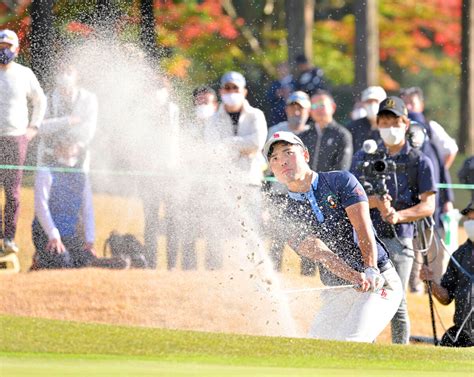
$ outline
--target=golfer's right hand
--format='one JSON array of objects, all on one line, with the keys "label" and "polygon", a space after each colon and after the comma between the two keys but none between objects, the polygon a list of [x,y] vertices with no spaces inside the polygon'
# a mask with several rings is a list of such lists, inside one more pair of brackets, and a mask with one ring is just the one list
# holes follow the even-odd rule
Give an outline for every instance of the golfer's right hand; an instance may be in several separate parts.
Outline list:
[{"label": "golfer's right hand", "polygon": [[384,286],[385,280],[383,276],[382,276],[377,268],[371,267],[367,267],[364,271],[365,276],[368,281],[370,284],[370,290],[374,292],[376,292]]},{"label": "golfer's right hand", "polygon": [[356,282],[355,280],[355,289],[358,291],[362,292],[366,292],[370,290],[370,283],[366,278],[364,273],[359,273],[359,280],[358,278]]},{"label": "golfer's right hand", "polygon": [[61,240],[62,239],[50,239],[46,247],[46,251],[50,252],[54,252],[58,254],[61,254],[65,252],[66,250],[65,246],[64,245]]},{"label": "golfer's right hand", "polygon": [[430,267],[426,266],[427,265],[422,265],[420,272],[420,279],[424,281],[432,281],[434,277],[434,274]]}]

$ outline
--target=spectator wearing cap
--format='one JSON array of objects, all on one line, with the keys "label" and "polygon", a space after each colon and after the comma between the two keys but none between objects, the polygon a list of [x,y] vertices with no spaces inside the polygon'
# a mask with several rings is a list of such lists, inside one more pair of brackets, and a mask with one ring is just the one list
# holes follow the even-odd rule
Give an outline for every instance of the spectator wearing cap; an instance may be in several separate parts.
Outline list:
[{"label": "spectator wearing cap", "polygon": [[377,114],[379,109],[379,105],[387,96],[385,90],[379,86],[370,86],[361,92],[361,103],[366,113],[365,117],[352,121],[347,124],[347,129],[351,132],[353,143],[353,150],[357,151],[362,148],[362,146],[365,140],[372,139],[377,142],[381,141],[377,126]]},{"label": "spectator wearing cap", "polygon": [[297,91],[290,94],[287,99],[285,109],[287,120],[274,125],[268,129],[268,137],[269,137],[276,132],[283,131],[288,131],[298,135],[310,129],[308,123],[310,106],[311,105],[309,96],[305,92]]},{"label": "spectator wearing cap", "polygon": [[[266,120],[262,111],[250,105],[246,98],[247,94],[246,81],[242,73],[231,71],[224,74],[221,79],[219,93],[222,101],[216,113],[205,127],[204,134],[204,140],[210,148],[210,164],[214,161],[219,161],[221,177],[221,182],[215,182],[215,190],[219,192],[220,183],[228,185],[222,190],[228,190],[229,182],[232,182],[232,192],[233,198],[238,198],[238,211],[237,215],[240,224],[244,224],[257,232],[260,230],[262,196],[261,189],[264,170],[266,165],[262,152],[268,132]],[[222,264],[222,253],[213,252],[214,263],[207,263],[208,268],[219,268]],[[224,203],[217,208],[210,215],[216,218],[221,214]],[[219,230],[213,229],[214,234]]]},{"label": "spectator wearing cap", "polygon": [[353,152],[351,133],[344,127],[335,121],[334,116],[337,106],[333,97],[328,91],[319,91],[311,97],[311,108],[310,115],[313,122],[311,129],[300,136],[310,152],[310,165],[314,171],[346,170],[350,169]]},{"label": "spectator wearing cap", "polygon": [[390,257],[401,279],[405,293],[402,301],[392,321],[392,342],[400,344],[409,344],[410,326],[406,297],[406,292],[414,258],[414,249],[413,240],[415,233],[415,222],[424,219],[433,215],[436,203],[435,197],[436,189],[432,164],[430,159],[420,151],[413,149],[406,140],[406,133],[410,125],[407,108],[400,97],[388,97],[380,103],[377,119],[377,123],[382,141],[379,145],[379,149],[385,153],[388,159],[394,162],[398,166],[405,166],[405,169],[398,169],[392,173],[386,173],[391,178],[385,180],[385,185],[380,185],[381,175],[367,175],[362,168],[363,163],[371,160],[373,155],[363,150],[356,152],[353,158],[351,170],[357,178],[371,184],[374,189],[368,190],[369,185],[365,185],[369,198],[369,205],[371,209],[371,217],[377,234],[388,249]]},{"label": "spectator wearing cap", "polygon": [[[28,68],[14,61],[19,51],[19,42],[17,34],[10,30],[0,30],[0,165],[23,165],[26,157],[28,144],[36,135],[45,114],[47,101],[43,91],[34,73]],[[22,170],[8,170],[0,169],[0,184],[3,188],[5,193],[5,203],[3,212],[0,216],[2,220],[0,226],[0,252],[10,253],[20,251],[14,241],[19,213]],[[31,105],[31,112],[28,110]]]},{"label": "spectator wearing cap", "polygon": [[221,86],[219,91],[222,102],[212,120],[205,130],[205,138],[211,142],[225,145],[225,149],[231,154],[232,161],[240,174],[244,174],[246,183],[255,186],[261,186],[265,161],[261,152],[267,136],[267,125],[263,111],[250,105],[246,98],[247,94],[246,81],[242,73],[231,71],[224,74],[221,79]]},{"label": "spectator wearing cap", "polygon": [[451,347],[470,347],[474,346],[474,309],[473,295],[474,259],[474,203],[470,202],[466,208],[461,211],[461,214],[465,216],[464,229],[467,235],[467,239],[452,255],[446,271],[443,276],[440,283],[435,280],[433,272],[429,266],[423,265],[420,275],[423,280],[430,281],[434,295],[441,304],[448,305],[454,300],[455,306],[455,311],[453,320],[454,325],[446,331],[441,340],[440,345]]},{"label": "spectator wearing cap", "polygon": [[439,155],[444,166],[449,169],[454,161],[459,148],[458,147],[456,142],[445,130],[440,124],[433,120],[429,120],[424,116],[425,104],[423,90],[419,87],[410,87],[410,88],[401,89],[400,96],[404,101],[408,110],[408,117],[413,120],[425,126],[429,138],[431,142],[435,147]]},{"label": "spectator wearing cap", "polygon": [[323,89],[327,89],[324,77],[324,72],[321,68],[313,66],[308,60],[305,55],[300,55],[296,57],[296,66],[298,73],[296,80],[295,90],[306,92],[310,97],[314,94],[319,90]]}]

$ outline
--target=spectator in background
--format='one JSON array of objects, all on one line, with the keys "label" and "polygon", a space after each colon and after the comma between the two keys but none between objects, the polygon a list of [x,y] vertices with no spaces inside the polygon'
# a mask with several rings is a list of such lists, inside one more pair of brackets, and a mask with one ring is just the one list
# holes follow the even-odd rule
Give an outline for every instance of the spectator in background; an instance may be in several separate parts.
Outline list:
[{"label": "spectator in background", "polygon": [[277,69],[278,80],[273,81],[267,91],[266,97],[269,108],[269,124],[274,125],[284,121],[287,119],[285,109],[288,96],[293,92],[295,84],[292,75],[290,74],[288,62],[278,64]]},{"label": "spectator in background", "polygon": [[[28,68],[13,61],[19,52],[19,39],[15,32],[7,30],[0,30],[0,165],[23,165],[26,157],[28,144],[36,135],[43,119],[46,109],[47,101],[43,91],[34,73]],[[9,253],[16,253],[20,250],[14,241],[19,213],[21,180],[23,170],[8,170],[0,169],[0,183],[3,187],[5,194],[5,202],[3,212],[3,217],[0,209],[0,252]],[[28,110],[31,105],[31,112]]]},{"label": "spectator in background", "polygon": [[361,102],[367,114],[365,117],[352,121],[347,125],[347,129],[351,132],[353,143],[353,151],[357,151],[362,148],[362,146],[365,140],[372,139],[379,143],[381,140],[377,126],[377,114],[379,109],[379,105],[386,97],[386,92],[381,86],[370,86],[361,92]]},{"label": "spectator in background", "polygon": [[60,67],[56,80],[56,87],[48,97],[48,106],[46,114],[39,132],[40,142],[38,148],[38,165],[44,165],[46,160],[49,160],[53,153],[53,148],[56,138],[61,137],[68,136],[78,144],[83,155],[79,157],[79,166],[88,172],[90,166],[90,145],[95,135],[97,125],[98,109],[98,101],[96,95],[79,86],[79,75],[77,69],[72,64],[64,64]]},{"label": "spectator in background", "polygon": [[218,108],[218,101],[216,92],[212,88],[208,86],[202,86],[195,89],[192,94],[196,120],[201,123],[209,121],[216,112]]},{"label": "spectator in background", "polygon": [[433,272],[428,266],[423,265],[420,276],[423,280],[432,282],[432,290],[434,295],[441,304],[448,305],[454,300],[455,304],[455,311],[453,320],[454,325],[446,331],[441,340],[440,345],[450,347],[470,347],[474,346],[474,318],[472,296],[474,269],[474,203],[471,202],[466,208],[461,211],[462,215],[466,216],[466,220],[464,226],[468,239],[453,254],[446,271],[442,277],[441,282],[437,282],[433,276]]},{"label": "spectator in background", "polygon": [[265,161],[261,152],[267,136],[267,125],[265,117],[262,111],[250,105],[246,98],[248,92],[246,86],[246,81],[243,75],[237,72],[231,71],[224,74],[221,79],[220,96],[223,101],[214,117],[212,122],[206,130],[208,139],[211,141],[219,140],[233,156],[232,160],[244,175],[246,183],[255,186],[256,189],[260,187],[263,176],[263,168]]},{"label": "spectator in background", "polygon": [[451,138],[440,124],[432,120],[427,120],[424,114],[425,107],[423,91],[418,87],[409,87],[411,88],[401,89],[400,96],[404,101],[408,110],[408,115],[410,119],[424,125],[426,128],[428,136],[435,147],[445,167],[449,169],[454,161],[455,158],[458,151],[458,147],[455,140]]},{"label": "spectator in background", "polygon": [[298,74],[296,81],[295,90],[303,91],[307,93],[310,97],[318,91],[322,89],[326,89],[326,84],[324,78],[324,73],[322,69],[311,65],[305,55],[300,55],[296,57],[296,63]]},{"label": "spectator in background", "polygon": [[[458,172],[458,176],[460,183],[467,184],[474,184],[474,156],[470,156],[464,160],[463,164],[461,168]],[[473,203],[474,201],[474,190],[471,190],[471,196]]]},{"label": "spectator in background", "polygon": [[311,105],[309,96],[305,92],[297,91],[290,94],[286,102],[285,112],[286,114],[287,120],[281,122],[270,127],[268,131],[268,137],[270,137],[273,133],[281,131],[287,131],[292,132],[297,135],[309,129],[307,122],[309,118],[310,105]]},{"label": "spectator in background", "polygon": [[[95,257],[94,243],[95,237],[95,226],[91,190],[87,187],[89,183],[84,172],[63,172],[58,169],[65,168],[80,168],[82,164],[81,157],[83,153],[81,146],[72,136],[66,133],[55,138],[54,143],[50,145],[51,153],[43,156],[43,161],[49,168],[38,170],[35,179],[35,217],[32,227],[33,242],[36,250],[33,260],[32,270],[52,268],[76,268],[89,266]],[[81,219],[84,228],[82,233],[79,224]]]},{"label": "spectator in background", "polygon": [[[176,175],[179,159],[179,119],[180,113],[178,105],[173,101],[171,84],[166,76],[156,75],[153,82],[154,102],[150,102],[149,113],[148,117],[151,121],[145,125],[146,135],[142,141],[144,150],[148,152],[149,156],[142,168],[158,174],[158,176],[144,177],[143,183],[140,188],[140,194],[143,202],[144,218],[144,238],[146,253],[145,257],[148,268],[155,269],[157,265],[157,245],[160,228],[159,217],[160,204],[164,204],[165,216],[167,248],[167,269],[174,269],[177,263],[178,239],[179,225],[177,219],[178,215],[173,194],[176,181],[169,178]],[[166,181],[161,178],[167,176]]]},{"label": "spectator in background", "polygon": [[349,131],[334,120],[334,116],[337,106],[333,97],[328,91],[319,91],[311,97],[311,109],[310,114],[311,118],[314,123],[310,130],[300,136],[310,153],[310,166],[315,171],[349,170],[350,169],[353,152],[352,141],[352,137]]},{"label": "spectator in background", "polygon": [[[261,204],[262,200],[261,191],[265,161],[261,152],[267,136],[267,124],[262,111],[250,105],[246,98],[247,94],[246,81],[242,73],[231,71],[224,74],[221,79],[221,86],[219,91],[222,102],[212,120],[205,129],[205,142],[212,147],[211,160],[218,159],[223,163],[222,170],[222,179],[233,184],[233,191],[239,202],[238,208],[242,208],[244,212],[239,212],[237,216],[243,216],[241,224],[254,223],[249,227],[258,232],[258,228],[261,221]],[[222,265],[222,253],[216,253],[214,260],[215,269]]]}]

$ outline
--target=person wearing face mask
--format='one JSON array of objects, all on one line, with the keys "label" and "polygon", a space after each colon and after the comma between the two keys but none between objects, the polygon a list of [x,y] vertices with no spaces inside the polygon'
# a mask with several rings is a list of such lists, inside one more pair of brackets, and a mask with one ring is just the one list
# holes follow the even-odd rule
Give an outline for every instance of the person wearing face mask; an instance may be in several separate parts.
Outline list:
[{"label": "person wearing face mask", "polygon": [[464,229],[468,238],[452,255],[446,271],[443,275],[440,284],[435,280],[433,272],[429,266],[423,265],[419,276],[425,281],[430,281],[434,295],[439,302],[444,305],[449,305],[454,299],[455,307],[455,311],[453,320],[454,325],[446,331],[441,340],[440,345],[450,347],[470,347],[474,346],[474,292],[473,288],[474,268],[474,203],[470,202],[466,208],[461,211],[461,214],[465,216]]},{"label": "person wearing face mask", "polygon": [[205,130],[205,137],[210,142],[220,144],[227,151],[238,174],[244,174],[246,183],[260,188],[263,177],[263,169],[265,161],[261,152],[267,136],[267,125],[265,117],[262,111],[250,105],[246,98],[248,92],[244,76],[240,72],[231,71],[224,74],[221,79],[221,86],[219,91],[222,102],[212,120]]},{"label": "person wearing face mask", "polygon": [[97,96],[93,93],[79,86],[79,74],[77,68],[71,64],[64,64],[59,67],[59,71],[56,77],[56,85],[52,91],[48,96],[48,106],[46,114],[39,132],[40,141],[38,147],[38,165],[43,166],[50,158],[53,153],[53,147],[55,143],[55,139],[59,137],[69,136],[77,142],[81,147],[80,166],[87,172],[90,166],[90,145],[95,135],[98,115],[98,103]]},{"label": "person wearing face mask", "polygon": [[289,95],[286,102],[285,111],[287,120],[278,123],[270,127],[268,131],[269,136],[276,132],[283,131],[288,131],[298,135],[310,129],[308,122],[309,118],[309,113],[311,104],[309,96],[305,92],[297,91]]},{"label": "person wearing face mask", "polygon": [[[0,30],[0,165],[23,165],[26,158],[28,144],[36,135],[45,114],[47,101],[39,82],[33,72],[28,68],[14,61],[19,51],[19,39],[15,32],[7,30]],[[16,234],[20,203],[20,192],[23,170],[12,170],[0,169],[0,184],[3,188],[5,195],[4,209],[0,209],[0,254],[18,253],[19,249],[14,240]],[[31,112],[28,110],[31,105]]]},{"label": "person wearing face mask", "polygon": [[217,95],[215,91],[211,87],[207,86],[197,87],[193,92],[193,100],[195,115],[195,124],[199,129],[198,133],[201,137],[203,136],[204,126],[212,117],[216,112],[218,108],[218,104]]},{"label": "person wearing face mask", "polygon": [[347,124],[347,128],[350,132],[352,136],[353,150],[357,151],[362,148],[364,141],[371,139],[376,141],[380,141],[380,135],[377,128],[377,116],[379,105],[387,96],[385,90],[379,86],[370,86],[361,92],[361,106],[365,109],[366,116],[362,118],[354,120]]},{"label": "person wearing face mask", "polygon": [[[435,210],[436,202],[435,197],[436,191],[432,162],[426,155],[410,146],[405,137],[410,124],[406,106],[399,97],[389,97],[381,102],[377,116],[377,125],[383,142],[379,144],[379,148],[386,153],[387,159],[394,162],[398,168],[392,173],[387,173],[386,186],[389,193],[383,194],[369,194],[369,201],[372,220],[377,233],[389,251],[390,257],[400,277],[406,292],[414,258],[414,251],[413,238],[416,236],[414,222],[432,216]],[[406,344],[409,342],[410,328],[406,298],[405,294],[403,299],[392,321],[392,343]],[[362,164],[369,159],[368,153],[361,149],[354,155],[351,170],[360,180],[363,175]]]}]

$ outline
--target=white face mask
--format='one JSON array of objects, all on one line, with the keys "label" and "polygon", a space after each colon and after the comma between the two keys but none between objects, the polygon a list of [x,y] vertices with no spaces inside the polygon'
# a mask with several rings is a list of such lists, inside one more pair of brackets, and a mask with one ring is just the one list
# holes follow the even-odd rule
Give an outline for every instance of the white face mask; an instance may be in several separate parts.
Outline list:
[{"label": "white face mask", "polygon": [[464,222],[464,229],[469,239],[474,242],[474,220],[468,220]]},{"label": "white face mask", "polygon": [[212,105],[197,105],[195,109],[195,113],[197,118],[203,120],[207,119],[213,116],[215,112],[215,107]]},{"label": "white face mask", "polygon": [[222,100],[225,105],[232,106],[232,107],[242,105],[244,101],[245,97],[244,97],[243,93],[225,93],[227,94],[222,94]]},{"label": "white face mask", "polygon": [[405,136],[405,128],[393,127],[389,127],[391,128],[383,128],[379,129],[380,135],[385,144],[389,146],[394,146],[399,144],[404,140]]},{"label": "white face mask", "polygon": [[376,119],[377,114],[379,110],[379,104],[375,103],[369,103],[364,105],[365,111],[366,109],[367,117],[370,119]]}]

